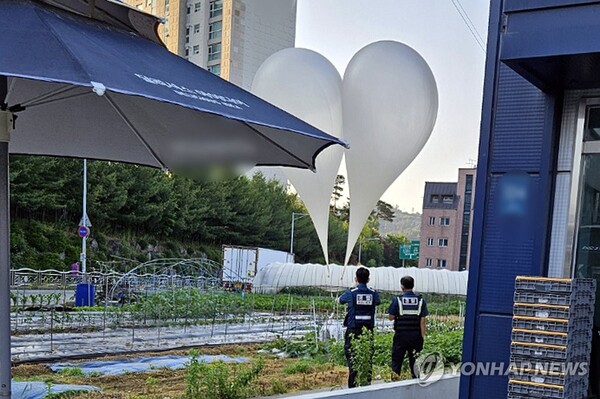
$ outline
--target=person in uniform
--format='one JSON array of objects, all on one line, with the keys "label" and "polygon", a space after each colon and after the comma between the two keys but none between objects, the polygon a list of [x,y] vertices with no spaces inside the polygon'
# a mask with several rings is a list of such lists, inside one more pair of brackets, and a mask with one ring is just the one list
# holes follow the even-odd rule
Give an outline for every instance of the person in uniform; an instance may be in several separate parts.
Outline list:
[{"label": "person in uniform", "polygon": [[[380,298],[377,292],[366,285],[369,280],[370,273],[368,269],[362,267],[357,270],[355,279],[357,286],[343,293],[338,299],[339,304],[347,304],[347,312],[344,324],[347,328],[344,336],[345,340],[344,351],[349,369],[348,386],[350,388],[356,387],[356,380],[357,372],[352,365],[352,351],[351,346],[352,338],[360,336],[364,329],[372,331],[374,327],[376,306],[380,304]],[[369,385],[371,381],[371,373],[369,373],[368,381]]]},{"label": "person in uniform", "polygon": [[415,362],[416,354],[422,350],[426,331],[426,318],[428,312],[425,300],[420,295],[416,295],[413,291],[414,285],[414,279],[410,276],[406,276],[401,279],[401,287],[402,295],[394,297],[388,309],[388,319],[394,321],[394,329],[395,333],[393,338],[392,355],[392,380],[397,380],[400,374],[405,355],[408,354],[410,370],[413,378],[417,378],[414,368]]}]

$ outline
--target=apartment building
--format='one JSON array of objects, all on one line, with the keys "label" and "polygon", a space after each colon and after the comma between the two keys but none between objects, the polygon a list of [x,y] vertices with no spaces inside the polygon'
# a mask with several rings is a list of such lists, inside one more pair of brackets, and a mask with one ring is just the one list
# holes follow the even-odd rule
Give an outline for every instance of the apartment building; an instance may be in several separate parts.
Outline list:
[{"label": "apartment building", "polygon": [[440,268],[451,270],[467,270],[469,266],[469,258],[472,224],[473,198],[475,183],[476,169],[471,168],[459,169],[458,182],[426,182],[423,200],[423,210],[421,224],[421,235],[419,267]]},{"label": "apartment building", "polygon": [[255,74],[259,67],[270,55],[284,48],[294,47],[295,41],[296,9],[296,0],[124,0],[129,4],[137,8],[164,18],[164,22],[159,29],[159,33],[169,50],[245,89],[250,89]]}]

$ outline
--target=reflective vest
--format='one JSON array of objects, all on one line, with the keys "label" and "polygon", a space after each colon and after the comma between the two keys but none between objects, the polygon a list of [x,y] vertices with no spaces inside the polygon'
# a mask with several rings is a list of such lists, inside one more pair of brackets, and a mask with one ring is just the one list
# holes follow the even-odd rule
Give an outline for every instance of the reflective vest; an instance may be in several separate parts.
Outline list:
[{"label": "reflective vest", "polygon": [[364,326],[370,328],[374,327],[375,309],[376,308],[375,301],[375,291],[365,287],[357,287],[351,290],[352,297],[353,311],[349,313],[348,327],[356,328]]},{"label": "reflective vest", "polygon": [[398,331],[420,331],[421,312],[423,303],[423,298],[416,296],[400,296],[396,298],[398,305],[399,312],[394,321],[394,329]]}]

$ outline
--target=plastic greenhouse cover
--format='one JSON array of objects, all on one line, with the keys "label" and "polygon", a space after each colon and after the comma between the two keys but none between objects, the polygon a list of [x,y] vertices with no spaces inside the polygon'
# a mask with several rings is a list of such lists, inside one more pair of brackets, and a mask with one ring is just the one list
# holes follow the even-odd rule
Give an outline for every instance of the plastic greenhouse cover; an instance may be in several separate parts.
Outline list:
[{"label": "plastic greenhouse cover", "polygon": [[[75,368],[79,369],[85,374],[97,373],[108,375],[119,375],[134,372],[144,372],[162,368],[177,369],[185,368],[186,363],[190,361],[190,356],[170,356],[129,358],[123,358],[108,360],[83,362],[79,363],[58,363],[49,366],[54,371],[59,371],[66,368]],[[218,361],[222,361],[228,363],[243,363],[248,362],[248,358],[234,358],[223,355],[200,355],[197,359],[201,362],[210,363]]]},{"label": "plastic greenhouse cover", "polygon": [[[274,293],[286,287],[317,287],[327,290],[338,291],[346,289],[355,285],[354,279],[357,266],[344,266],[332,264],[327,266],[318,264],[271,263],[259,271],[254,279],[253,286],[253,292]],[[369,268],[370,276],[369,286],[379,291],[396,293],[400,291],[400,279],[407,274],[415,279],[415,291],[422,293],[433,293],[465,296],[468,282],[468,271],[454,271],[412,267],[408,268],[382,267]]]},{"label": "plastic greenhouse cover", "polygon": [[11,399],[41,399],[50,394],[57,394],[72,391],[100,391],[98,387],[83,385],[55,384],[49,384],[39,381],[30,381],[18,382],[12,381],[12,392]]}]

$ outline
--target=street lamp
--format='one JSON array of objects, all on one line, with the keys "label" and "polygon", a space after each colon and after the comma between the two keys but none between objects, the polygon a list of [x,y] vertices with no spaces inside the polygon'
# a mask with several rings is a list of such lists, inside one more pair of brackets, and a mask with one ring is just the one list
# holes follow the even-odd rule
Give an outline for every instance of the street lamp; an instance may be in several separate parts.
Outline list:
[{"label": "street lamp", "polygon": [[303,217],[309,215],[308,213],[300,213],[292,212],[291,221],[291,228],[290,249],[290,254],[294,255],[293,248],[294,232],[295,220]]},{"label": "street lamp", "polygon": [[361,264],[362,244],[363,242],[370,241],[374,241],[379,240],[382,238],[380,237],[375,237],[371,238],[368,238],[359,240],[359,245],[358,260],[358,264]]}]

